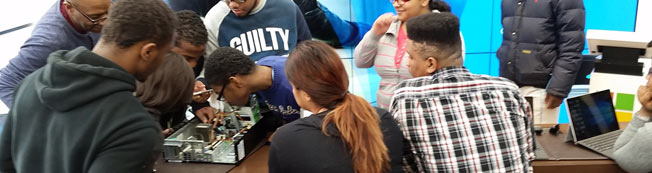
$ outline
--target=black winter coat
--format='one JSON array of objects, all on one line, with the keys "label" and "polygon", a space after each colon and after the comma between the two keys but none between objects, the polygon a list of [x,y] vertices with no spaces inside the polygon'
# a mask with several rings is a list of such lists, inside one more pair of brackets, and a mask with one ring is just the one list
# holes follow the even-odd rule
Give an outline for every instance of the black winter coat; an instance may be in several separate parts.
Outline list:
[{"label": "black winter coat", "polygon": [[581,53],[584,49],[585,39],[585,10],[582,0],[502,0],[503,43],[496,53],[500,63],[500,76],[510,79],[520,86],[532,86],[546,89],[547,93],[560,97],[565,97],[569,93],[581,64],[582,57]]}]

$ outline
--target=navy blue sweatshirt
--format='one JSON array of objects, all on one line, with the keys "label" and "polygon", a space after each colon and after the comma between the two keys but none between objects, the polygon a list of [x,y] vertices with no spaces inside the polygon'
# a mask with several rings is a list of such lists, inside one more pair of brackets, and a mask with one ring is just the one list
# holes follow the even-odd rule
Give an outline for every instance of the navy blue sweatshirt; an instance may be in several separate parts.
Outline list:
[{"label": "navy blue sweatshirt", "polygon": [[313,39],[300,9],[291,1],[287,0],[258,0],[260,5],[252,8],[248,16],[240,17],[235,15],[224,1],[221,1],[210,10],[206,16],[204,21],[208,32],[208,41],[206,50],[207,54],[212,53],[216,48],[228,46],[240,50],[255,61],[267,56],[276,55],[287,55],[300,41]]},{"label": "navy blue sweatshirt", "polygon": [[272,85],[270,88],[256,92],[263,98],[265,103],[275,116],[281,117],[287,123],[291,122],[299,118],[301,109],[294,98],[291,85],[288,80],[286,76],[285,69],[285,64],[287,60],[287,57],[275,56],[271,56],[260,59],[257,63],[257,65],[266,66],[272,68]]}]

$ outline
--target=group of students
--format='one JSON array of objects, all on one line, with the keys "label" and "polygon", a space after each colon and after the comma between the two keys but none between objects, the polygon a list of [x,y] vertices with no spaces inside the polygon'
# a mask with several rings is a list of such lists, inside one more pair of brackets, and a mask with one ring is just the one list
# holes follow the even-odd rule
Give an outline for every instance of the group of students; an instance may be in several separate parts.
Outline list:
[{"label": "group of students", "polygon": [[[464,66],[464,44],[459,28],[459,19],[450,12],[450,7],[441,0],[393,0],[397,15],[381,15],[355,49],[354,58],[358,67],[375,67],[382,79],[378,93],[378,107],[374,107],[366,100],[349,92],[349,78],[339,56],[332,47],[322,41],[314,41],[303,17],[305,10],[286,0],[228,0],[217,2],[202,18],[194,11],[173,12],[162,0],[59,0],[41,20],[20,52],[1,73],[0,82],[14,84],[16,89],[0,88],[1,98],[11,108],[0,138],[0,172],[150,172],[161,151],[163,138],[174,131],[174,125],[184,120],[188,104],[196,117],[207,123],[215,122],[218,111],[207,103],[208,96],[239,106],[247,104],[252,94],[259,95],[272,114],[262,119],[276,118],[282,125],[272,135],[268,167],[270,172],[532,172],[533,142],[531,131],[532,111],[516,83],[506,78],[472,74]],[[652,111],[652,89],[643,85],[639,90],[639,99],[644,106],[616,144],[615,160],[629,171],[651,171],[646,159],[648,121]],[[214,92],[193,97],[193,91],[202,91],[211,88]],[[302,110],[310,111],[312,115],[300,119]]]}]

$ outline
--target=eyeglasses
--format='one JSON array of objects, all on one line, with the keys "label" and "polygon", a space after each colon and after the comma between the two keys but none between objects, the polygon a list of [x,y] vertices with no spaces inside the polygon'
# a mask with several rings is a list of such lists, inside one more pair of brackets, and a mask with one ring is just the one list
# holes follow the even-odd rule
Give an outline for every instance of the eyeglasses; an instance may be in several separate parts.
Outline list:
[{"label": "eyeglasses", "polygon": [[70,5],[87,19],[94,25],[100,24],[99,23],[107,18],[107,14],[103,14],[99,17],[94,19],[89,16],[84,12],[77,7],[77,6],[70,2],[71,1],[66,0],[65,2]]},{"label": "eyeglasses", "polygon": [[247,1],[245,0],[222,0],[224,1],[228,4],[231,2],[243,3]]},{"label": "eyeglasses", "polygon": [[219,94],[218,93],[218,97],[217,100],[222,101],[224,100],[222,100],[223,96],[223,93],[228,83],[224,84]]},{"label": "eyeglasses", "polygon": [[389,0],[391,4],[392,2],[392,5],[395,1],[396,2],[400,5],[403,5],[409,1],[411,0]]}]

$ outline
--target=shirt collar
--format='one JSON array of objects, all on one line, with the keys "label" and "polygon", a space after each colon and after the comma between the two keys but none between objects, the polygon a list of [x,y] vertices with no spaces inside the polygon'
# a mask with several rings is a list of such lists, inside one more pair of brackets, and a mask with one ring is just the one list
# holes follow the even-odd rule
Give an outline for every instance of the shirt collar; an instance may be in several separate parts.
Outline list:
[{"label": "shirt collar", "polygon": [[447,67],[441,68],[431,74],[432,78],[435,79],[444,77],[456,74],[466,74],[470,73],[467,68],[466,68],[462,66],[451,66]]},{"label": "shirt collar", "polygon": [[401,25],[401,21],[397,19],[395,19],[391,24],[386,33],[384,34],[390,34],[396,36],[398,35],[399,29]]},{"label": "shirt collar", "polygon": [[262,9],[266,2],[266,0],[257,0],[260,1],[257,3],[259,4],[255,6],[251,11],[249,15],[252,15],[257,13],[262,10]]}]

